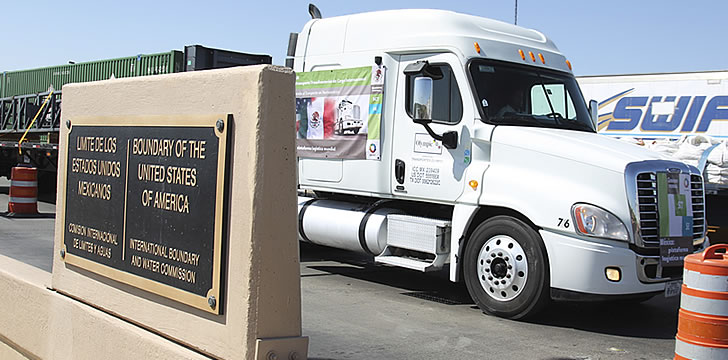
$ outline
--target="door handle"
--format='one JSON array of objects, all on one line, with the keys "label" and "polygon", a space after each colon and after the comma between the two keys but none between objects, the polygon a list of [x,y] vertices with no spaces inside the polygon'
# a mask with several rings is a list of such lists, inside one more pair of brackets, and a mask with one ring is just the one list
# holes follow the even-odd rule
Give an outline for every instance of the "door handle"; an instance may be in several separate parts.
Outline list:
[{"label": "door handle", "polygon": [[405,176],[405,162],[399,159],[396,159],[395,164],[395,175],[396,181],[400,184],[404,184]]}]

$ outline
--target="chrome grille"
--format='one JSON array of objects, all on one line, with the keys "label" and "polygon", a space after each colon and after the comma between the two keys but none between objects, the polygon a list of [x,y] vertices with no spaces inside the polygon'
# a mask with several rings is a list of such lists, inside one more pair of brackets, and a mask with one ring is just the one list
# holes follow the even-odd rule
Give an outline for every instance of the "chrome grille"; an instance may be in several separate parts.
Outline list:
[{"label": "chrome grille", "polygon": [[655,172],[645,172],[637,174],[637,198],[639,210],[639,228],[641,232],[641,236],[643,241],[643,246],[648,247],[659,247],[658,229],[657,188],[657,184]]},{"label": "chrome grille", "polygon": [[697,168],[683,163],[663,160],[650,160],[628,164],[625,170],[626,187],[631,214],[632,226],[635,245],[642,248],[659,248],[659,222],[657,184],[657,176],[659,172],[677,169],[684,174],[690,174],[692,196],[693,224],[693,244],[696,248],[702,245],[706,231],[704,189],[702,179]]}]

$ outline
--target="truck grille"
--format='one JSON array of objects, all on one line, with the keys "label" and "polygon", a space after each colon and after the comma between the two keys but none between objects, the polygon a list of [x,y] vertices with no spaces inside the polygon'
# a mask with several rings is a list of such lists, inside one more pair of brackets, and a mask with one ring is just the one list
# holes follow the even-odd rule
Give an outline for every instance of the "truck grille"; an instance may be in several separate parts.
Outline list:
[{"label": "truck grille", "polygon": [[[636,179],[636,183],[639,229],[642,242],[641,246],[651,248],[659,247],[659,219],[658,210],[657,181],[656,172],[642,172],[637,174]],[[702,177],[695,174],[691,174],[692,210],[693,208],[693,238],[694,242],[700,242],[705,233],[705,206],[704,201]]]},{"label": "truck grille", "polygon": [[656,176],[654,172],[646,172],[637,175],[637,199],[639,210],[639,227],[644,247],[659,247],[658,230],[659,223],[657,209],[657,187]]}]

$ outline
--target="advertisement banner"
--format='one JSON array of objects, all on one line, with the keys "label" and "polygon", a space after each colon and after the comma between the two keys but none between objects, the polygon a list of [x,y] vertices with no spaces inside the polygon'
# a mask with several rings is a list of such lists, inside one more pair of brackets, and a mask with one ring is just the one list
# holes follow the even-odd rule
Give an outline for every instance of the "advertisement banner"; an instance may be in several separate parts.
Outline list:
[{"label": "advertisement banner", "polygon": [[297,137],[296,144],[298,157],[311,158],[360,159],[381,160],[380,140],[380,130],[385,70],[383,66],[375,66],[296,73],[296,125]]},{"label": "advertisement banner", "polygon": [[658,215],[659,222],[660,260],[660,266],[682,266],[684,256],[692,252],[693,221],[692,210],[692,200],[690,180],[689,174],[673,173],[657,173]]}]

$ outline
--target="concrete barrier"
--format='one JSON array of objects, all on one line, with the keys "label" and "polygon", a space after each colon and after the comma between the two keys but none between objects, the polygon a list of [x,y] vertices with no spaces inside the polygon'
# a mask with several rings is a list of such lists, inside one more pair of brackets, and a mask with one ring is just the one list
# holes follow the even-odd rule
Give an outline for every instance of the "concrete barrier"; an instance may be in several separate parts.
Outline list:
[{"label": "concrete barrier", "polygon": [[[157,286],[155,281],[79,257],[77,250],[69,248],[68,234],[65,189],[75,189],[76,184],[59,175],[54,256],[51,290],[3,274],[0,279],[19,289],[33,288],[27,300],[36,303],[15,305],[11,313],[25,318],[39,314],[41,318],[27,324],[19,320],[17,329],[8,330],[7,324],[0,324],[0,341],[7,345],[0,353],[13,351],[28,358],[190,358],[211,357],[223,359],[306,359],[308,339],[301,336],[300,291],[298,244],[296,238],[294,116],[294,74],[289,69],[272,66],[246,67],[105,81],[65,86],[62,130],[60,147],[74,151],[82,145],[68,143],[69,135],[84,129],[79,124],[100,126],[115,123],[115,131],[123,132],[125,118],[131,125],[159,117],[167,126],[176,120],[229,114],[222,133],[227,132],[227,157],[220,160],[228,181],[224,187],[226,203],[220,205],[223,228],[214,230],[223,236],[220,248],[215,245],[215,255],[220,254],[218,271],[212,275],[221,282],[201,297],[168,285]],[[88,237],[74,243],[88,243],[88,250],[107,247],[100,255],[131,251],[125,234],[106,234],[105,243],[100,242],[101,236],[87,234],[74,224],[73,230]],[[73,168],[67,157],[62,155],[59,159],[59,169]],[[0,305],[5,309],[13,296],[3,292]],[[106,152],[118,145],[91,145]],[[130,189],[109,196],[135,195]],[[206,296],[210,307],[198,301]],[[36,336],[38,328],[46,330],[40,337]],[[78,193],[86,192],[79,181]],[[98,189],[94,196],[107,197]],[[164,250],[163,257],[173,254],[171,250]],[[218,178],[218,185],[226,183]]]},{"label": "concrete barrier", "polygon": [[121,319],[48,289],[51,281],[51,274],[4,256],[0,255],[0,299],[3,309],[3,316],[0,316],[0,359],[97,359],[105,357],[123,359],[208,359],[208,357]]}]

